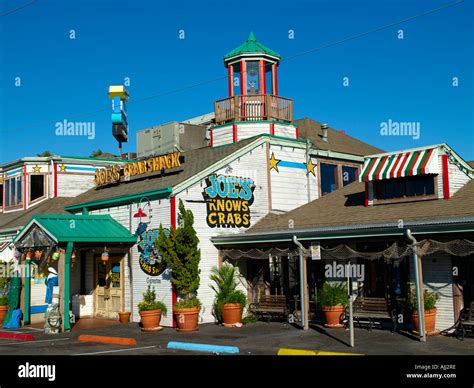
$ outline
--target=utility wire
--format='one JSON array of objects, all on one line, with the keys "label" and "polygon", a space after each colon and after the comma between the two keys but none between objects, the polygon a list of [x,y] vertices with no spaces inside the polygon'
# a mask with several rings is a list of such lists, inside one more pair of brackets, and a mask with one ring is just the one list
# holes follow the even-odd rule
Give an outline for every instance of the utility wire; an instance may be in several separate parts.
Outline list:
[{"label": "utility wire", "polygon": [[0,14],[0,17],[3,17],[21,10],[37,2],[37,0],[33,0],[28,3],[26,3],[15,8]]},{"label": "utility wire", "polygon": [[[413,20],[422,17],[459,5],[465,1],[463,0],[458,0],[418,14],[371,29],[354,35],[307,50],[287,57],[283,57],[279,62],[288,61],[331,47],[364,37],[370,34],[382,31],[390,28]],[[134,99],[130,99],[129,104],[134,104],[181,92],[225,79],[227,79],[227,75],[226,75],[193,84],[147,96],[142,98]],[[102,108],[94,111],[75,114],[64,116],[68,118],[91,116],[105,111],[109,111],[110,107]],[[52,120],[47,122],[43,122],[30,125],[29,128],[60,121],[64,121],[62,120]],[[33,0],[33,1],[9,12],[14,12],[31,4],[38,0]],[[12,131],[22,131],[22,129],[18,129],[14,130],[1,130],[1,132]]]}]

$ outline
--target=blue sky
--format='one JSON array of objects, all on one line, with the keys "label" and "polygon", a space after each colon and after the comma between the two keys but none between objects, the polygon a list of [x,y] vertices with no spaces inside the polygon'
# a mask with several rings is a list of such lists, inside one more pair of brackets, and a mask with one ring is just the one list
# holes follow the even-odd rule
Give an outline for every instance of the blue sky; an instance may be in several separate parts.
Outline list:
[{"label": "blue sky", "polygon": [[[226,76],[222,56],[245,40],[252,30],[258,40],[283,56],[279,71],[279,94],[295,100],[295,117],[311,117],[385,150],[393,150],[446,142],[466,160],[474,160],[474,100],[473,96],[474,8],[471,0],[384,30],[291,59],[285,58],[452,3],[457,0],[383,1],[308,1],[234,2],[109,0],[58,1],[38,0],[29,6],[0,18],[0,163],[35,154],[47,149],[57,154],[87,156],[95,149],[117,153],[117,144],[111,133],[108,85],[123,83],[125,77],[130,77],[128,114],[131,140],[124,145],[124,151],[135,151],[135,131],[154,125],[186,119],[213,111],[213,101],[227,96],[225,77],[193,89],[188,86]],[[55,136],[55,122],[65,120],[95,123],[96,138]],[[388,121],[420,123],[420,138],[416,140],[409,136],[380,136],[380,125]],[[29,2],[29,0],[3,0],[0,14]],[[343,87],[343,77],[349,77],[349,87]],[[179,30],[184,30],[186,39],[179,39]],[[294,30],[294,39],[288,39],[288,30]],[[453,76],[458,78],[458,87],[453,87]],[[70,30],[75,30],[75,39],[70,39]],[[401,28],[405,39],[397,39]],[[17,76],[22,84],[16,87]]]}]

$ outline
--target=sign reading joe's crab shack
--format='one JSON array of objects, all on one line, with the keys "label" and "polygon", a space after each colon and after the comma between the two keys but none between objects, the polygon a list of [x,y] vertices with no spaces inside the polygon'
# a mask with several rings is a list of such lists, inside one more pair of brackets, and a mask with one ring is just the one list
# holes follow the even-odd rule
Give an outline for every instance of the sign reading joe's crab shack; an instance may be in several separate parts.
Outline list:
[{"label": "sign reading joe's crab shack", "polygon": [[168,154],[154,157],[126,164],[123,166],[112,166],[107,168],[97,169],[95,173],[95,186],[101,186],[113,183],[118,183],[122,180],[129,180],[133,177],[138,177],[147,174],[161,172],[181,166],[180,157],[180,151]]}]

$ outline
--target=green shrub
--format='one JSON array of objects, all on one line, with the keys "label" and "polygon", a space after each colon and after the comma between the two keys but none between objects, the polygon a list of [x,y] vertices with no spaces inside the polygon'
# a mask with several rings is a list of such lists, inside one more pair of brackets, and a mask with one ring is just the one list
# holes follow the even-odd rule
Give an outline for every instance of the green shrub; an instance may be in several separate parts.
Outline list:
[{"label": "green shrub", "polygon": [[214,315],[219,322],[222,322],[223,305],[229,303],[238,303],[244,308],[247,303],[247,298],[244,292],[237,290],[237,277],[234,266],[230,264],[225,263],[220,267],[222,268],[212,267],[210,279],[216,284],[211,286],[216,295],[213,307],[213,311]]},{"label": "green shrub", "polygon": [[143,294],[143,301],[138,304],[138,311],[145,311],[160,310],[165,317],[167,313],[167,308],[165,304],[159,301],[156,301],[156,294],[154,289],[149,284],[147,290]]},{"label": "green shrub", "polygon": [[201,303],[199,299],[195,297],[191,299],[179,301],[175,303],[174,307],[176,308],[174,309],[188,308],[192,308],[201,307]]},{"label": "green shrub", "polygon": [[320,306],[325,307],[331,307],[339,305],[347,306],[349,300],[348,295],[347,288],[345,283],[333,283],[325,282],[319,291],[317,297],[317,302]]},{"label": "green shrub", "polygon": [[242,324],[245,324],[243,325],[254,323],[258,321],[258,317],[257,317],[254,315],[250,314],[248,315],[242,319]]},{"label": "green shrub", "polygon": [[[436,307],[437,297],[436,293],[430,292],[426,289],[424,289],[423,298],[424,296],[424,307],[425,311],[434,309]],[[409,296],[407,302],[407,307],[410,312],[417,312],[418,306],[416,296],[416,291],[413,286],[410,290]]]},{"label": "green shrub", "polygon": [[[193,226],[194,222],[194,217],[192,211],[186,210],[180,198],[179,203],[179,218],[181,221],[179,227],[175,229],[171,227],[170,233],[166,234],[162,226],[159,227],[159,235],[155,244],[158,250],[162,254],[164,263],[165,262],[172,273],[172,283],[175,286],[179,296],[187,302],[186,306],[197,307],[201,305],[197,297],[197,292],[200,282],[200,273],[199,264],[201,256],[197,234]],[[175,308],[184,308],[182,302],[175,303]]]},{"label": "green shrub", "polygon": [[0,306],[7,306],[8,304],[8,295],[3,295],[5,296],[0,296]]}]

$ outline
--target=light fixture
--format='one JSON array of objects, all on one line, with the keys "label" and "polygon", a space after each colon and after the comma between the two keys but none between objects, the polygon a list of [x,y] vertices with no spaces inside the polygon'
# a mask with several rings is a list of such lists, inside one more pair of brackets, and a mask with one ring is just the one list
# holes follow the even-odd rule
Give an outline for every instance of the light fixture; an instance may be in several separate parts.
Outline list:
[{"label": "light fixture", "polygon": [[147,214],[143,212],[142,208],[138,208],[138,212],[134,214],[134,218],[140,218],[147,217]]},{"label": "light fixture", "polygon": [[[139,223],[148,223],[150,222],[151,214],[151,208],[149,199],[145,197],[142,197],[139,202],[138,205],[138,209],[137,213],[135,213],[133,217],[135,218],[139,218]],[[144,207],[148,206],[150,213],[150,217],[142,210],[146,208]],[[142,200],[145,200],[145,198],[147,202],[142,206],[140,206],[142,202]]]},{"label": "light fixture", "polygon": [[104,265],[105,265],[107,261],[108,263],[109,258],[109,254],[107,248],[108,247],[104,247],[104,250],[102,254],[101,255],[101,260]]}]

